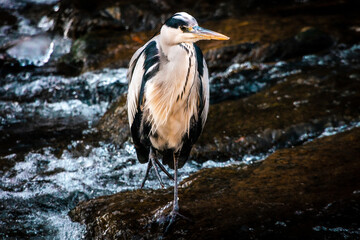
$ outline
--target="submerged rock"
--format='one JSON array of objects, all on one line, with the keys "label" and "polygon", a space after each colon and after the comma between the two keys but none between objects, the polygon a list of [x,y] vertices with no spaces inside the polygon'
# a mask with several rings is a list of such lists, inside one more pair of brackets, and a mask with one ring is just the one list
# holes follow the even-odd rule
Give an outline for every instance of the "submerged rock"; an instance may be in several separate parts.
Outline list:
[{"label": "submerged rock", "polygon": [[[262,162],[247,166],[232,166],[223,168],[203,169],[182,182],[179,193],[181,213],[192,220],[179,219],[169,234],[165,235],[162,219],[171,209],[172,189],[158,190],[141,190],[122,192],[114,195],[101,197],[80,203],[69,213],[72,219],[87,226],[87,239],[152,239],[156,238],[169,239],[234,239],[238,238],[247,239],[286,239],[284,238],[301,239],[307,238],[318,239],[328,238],[333,239],[357,238],[360,234],[357,230],[360,226],[357,220],[359,214],[360,164],[359,157],[360,128],[317,140],[295,148],[280,150],[270,156]],[[337,231],[332,229],[344,229]]]}]

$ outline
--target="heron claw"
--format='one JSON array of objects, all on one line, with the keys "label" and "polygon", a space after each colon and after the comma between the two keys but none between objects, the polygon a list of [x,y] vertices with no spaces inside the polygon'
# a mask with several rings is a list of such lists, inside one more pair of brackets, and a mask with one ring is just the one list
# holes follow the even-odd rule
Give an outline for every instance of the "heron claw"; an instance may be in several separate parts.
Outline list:
[{"label": "heron claw", "polygon": [[167,220],[164,222],[168,222],[168,224],[166,228],[165,229],[164,233],[165,235],[169,233],[172,229],[176,220],[176,219],[181,218],[187,221],[191,222],[193,221],[189,218],[181,214],[177,211],[174,211],[174,210],[167,216]]}]

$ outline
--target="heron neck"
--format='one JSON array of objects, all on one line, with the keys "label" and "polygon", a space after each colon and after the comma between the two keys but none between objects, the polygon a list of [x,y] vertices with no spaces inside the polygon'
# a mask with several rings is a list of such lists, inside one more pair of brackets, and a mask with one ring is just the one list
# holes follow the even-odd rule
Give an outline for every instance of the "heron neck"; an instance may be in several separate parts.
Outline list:
[{"label": "heron neck", "polygon": [[[160,46],[162,54],[170,61],[177,59],[178,60],[181,56],[183,52],[179,49],[180,44],[176,44],[170,43],[165,39],[160,37]],[[184,57],[186,57],[185,54]]]}]

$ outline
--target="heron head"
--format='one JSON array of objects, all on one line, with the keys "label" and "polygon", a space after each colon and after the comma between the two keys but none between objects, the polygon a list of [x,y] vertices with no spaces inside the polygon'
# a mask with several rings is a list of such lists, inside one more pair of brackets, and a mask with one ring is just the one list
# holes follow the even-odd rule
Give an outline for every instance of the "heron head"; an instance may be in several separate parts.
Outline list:
[{"label": "heron head", "polygon": [[170,45],[175,45],[181,43],[192,43],[201,40],[228,40],[229,37],[219,33],[200,27],[197,22],[196,19],[187,13],[183,12],[180,12],[175,14],[165,22],[161,29],[160,35],[163,40]]}]

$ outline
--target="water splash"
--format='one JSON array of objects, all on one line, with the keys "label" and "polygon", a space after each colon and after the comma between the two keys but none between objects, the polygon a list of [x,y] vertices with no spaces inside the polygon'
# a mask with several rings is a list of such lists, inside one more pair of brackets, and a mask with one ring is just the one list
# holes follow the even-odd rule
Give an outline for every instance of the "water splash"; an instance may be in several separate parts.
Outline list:
[{"label": "water splash", "polygon": [[9,56],[15,59],[19,62],[21,66],[26,66],[31,65],[39,67],[43,66],[47,63],[52,59],[54,60],[57,59],[63,55],[70,52],[72,40],[66,38],[62,38],[58,36],[51,36],[48,34],[39,34],[36,35],[24,37],[16,43],[10,48],[6,51]]},{"label": "water splash", "polygon": [[8,49],[7,52],[10,56],[18,60],[21,66],[33,65],[36,66],[42,66],[49,61],[51,55],[54,49],[54,43],[50,37],[46,35],[37,35],[39,36],[29,37],[25,38],[14,46]]},{"label": "water splash", "polygon": [[61,0],[23,0],[19,1],[13,0],[1,0],[0,3],[0,8],[9,9],[18,9],[26,7],[28,3],[33,4],[43,4],[52,5],[59,2]]},{"label": "water splash", "polygon": [[[26,154],[23,161],[16,162],[15,166],[8,171],[0,172],[0,205],[5,207],[3,216],[14,216],[15,219],[0,219],[0,230],[16,219],[17,223],[11,229],[3,232],[8,235],[18,231],[30,235],[38,235],[63,239],[69,236],[75,236],[79,240],[84,233],[84,226],[71,222],[66,213],[80,201],[96,197],[139,188],[146,171],[146,164],[140,164],[136,159],[136,153],[133,145],[127,141],[120,150],[111,144],[100,142],[95,146],[80,140],[70,142],[59,157],[55,148],[49,147],[43,148],[42,150]],[[192,160],[188,161],[183,168],[179,169],[180,181],[202,168],[223,167],[233,165],[245,165],[261,161],[276,150],[272,150],[265,154],[255,155],[246,155],[238,161],[231,159],[225,162],[215,162],[210,160],[203,163],[199,163]],[[355,124],[325,130],[321,137],[331,134],[348,130],[354,127],[360,127],[360,122]],[[160,185],[153,171],[146,183],[145,188],[159,189]],[[160,173],[166,186],[172,186],[172,182],[165,174]],[[5,157],[9,161],[17,158],[17,154],[12,154]],[[11,205],[9,201],[16,203],[16,209]],[[171,174],[173,171],[168,169]]]},{"label": "water splash", "polygon": [[314,67],[336,67],[345,68],[350,66],[359,69],[360,67],[360,45],[358,44],[351,46],[347,46],[341,45],[327,53],[322,55],[308,55],[304,56],[300,59],[286,62],[282,61],[274,63],[257,63],[251,62],[235,63],[230,66],[223,72],[211,74],[210,83],[211,103],[215,103],[226,100],[239,98],[248,96],[276,83],[276,82],[285,80],[289,77],[302,73],[307,69],[310,69]]},{"label": "water splash", "polygon": [[[25,235],[43,236],[64,239],[70,234],[79,240],[84,233],[84,227],[70,221],[66,212],[75,206],[77,202],[91,198],[139,188],[141,182],[146,170],[146,164],[140,164],[136,159],[135,150],[132,144],[126,142],[123,148],[119,149],[110,144],[100,142],[99,146],[95,147],[82,141],[72,141],[60,156],[56,156],[56,150],[50,147],[44,148],[39,152],[31,152],[25,155],[24,160],[16,163],[12,169],[1,174],[0,187],[0,205],[5,206],[4,213],[8,216],[15,216],[17,222],[11,230],[4,231],[8,236],[17,231],[23,231]],[[223,166],[234,163],[233,159],[228,162],[219,164],[211,161],[201,164],[191,161],[178,171],[181,180],[202,168]],[[145,187],[156,189],[161,188],[155,175],[151,173]],[[161,173],[164,183],[168,186],[172,186],[172,182],[165,174]],[[0,229],[5,227],[15,219],[0,219],[4,224],[0,225]],[[17,204],[16,212],[12,205],[6,204],[11,201]],[[8,160],[16,158],[16,154],[7,156]],[[0,233],[1,238],[5,236]]]},{"label": "water splash", "polygon": [[360,235],[360,228],[356,229],[351,229],[340,227],[330,227],[320,226],[316,226],[312,229],[317,232],[318,232],[322,231],[335,233],[339,234],[339,238],[341,235],[341,238],[346,239],[350,238],[353,239],[352,237],[355,237]]},{"label": "water splash", "polygon": [[48,16],[43,16],[40,20],[37,25],[37,27],[43,30],[43,31],[47,31],[51,29],[52,27],[53,29],[54,24],[54,20],[47,17]]},{"label": "water splash", "polygon": [[349,131],[350,130],[357,127],[360,127],[360,122],[353,122],[347,125],[343,125],[335,127],[328,127],[317,137],[320,138],[328,136],[331,136],[341,132]]},{"label": "water splash", "polygon": [[29,73],[22,73],[15,75],[10,74],[5,77],[3,86],[0,86],[0,121],[1,125],[0,130],[6,128],[11,129],[14,124],[22,123],[26,125],[33,124],[36,128],[54,126],[58,126],[68,128],[85,123],[90,126],[98,120],[105,112],[110,102],[114,100],[127,90],[126,75],[126,69],[104,69],[100,71],[89,72],[79,76],[68,78],[60,76],[34,76]]},{"label": "water splash", "polygon": [[[72,43],[71,39],[50,33],[54,26],[55,20],[45,15],[41,17],[37,24],[34,24],[33,21],[23,15],[15,10],[10,14],[17,18],[17,21],[16,25],[10,26],[2,26],[0,31],[3,36],[0,40],[0,45],[7,49],[6,53],[11,57],[17,60],[20,64],[20,66],[26,66],[31,65],[39,67],[44,65],[52,59],[56,59],[69,52]],[[28,3],[33,4],[37,4],[37,1],[16,1],[10,2],[4,1],[0,1],[0,6],[4,9],[21,9],[26,7]],[[43,1],[50,5],[49,1]]]}]

